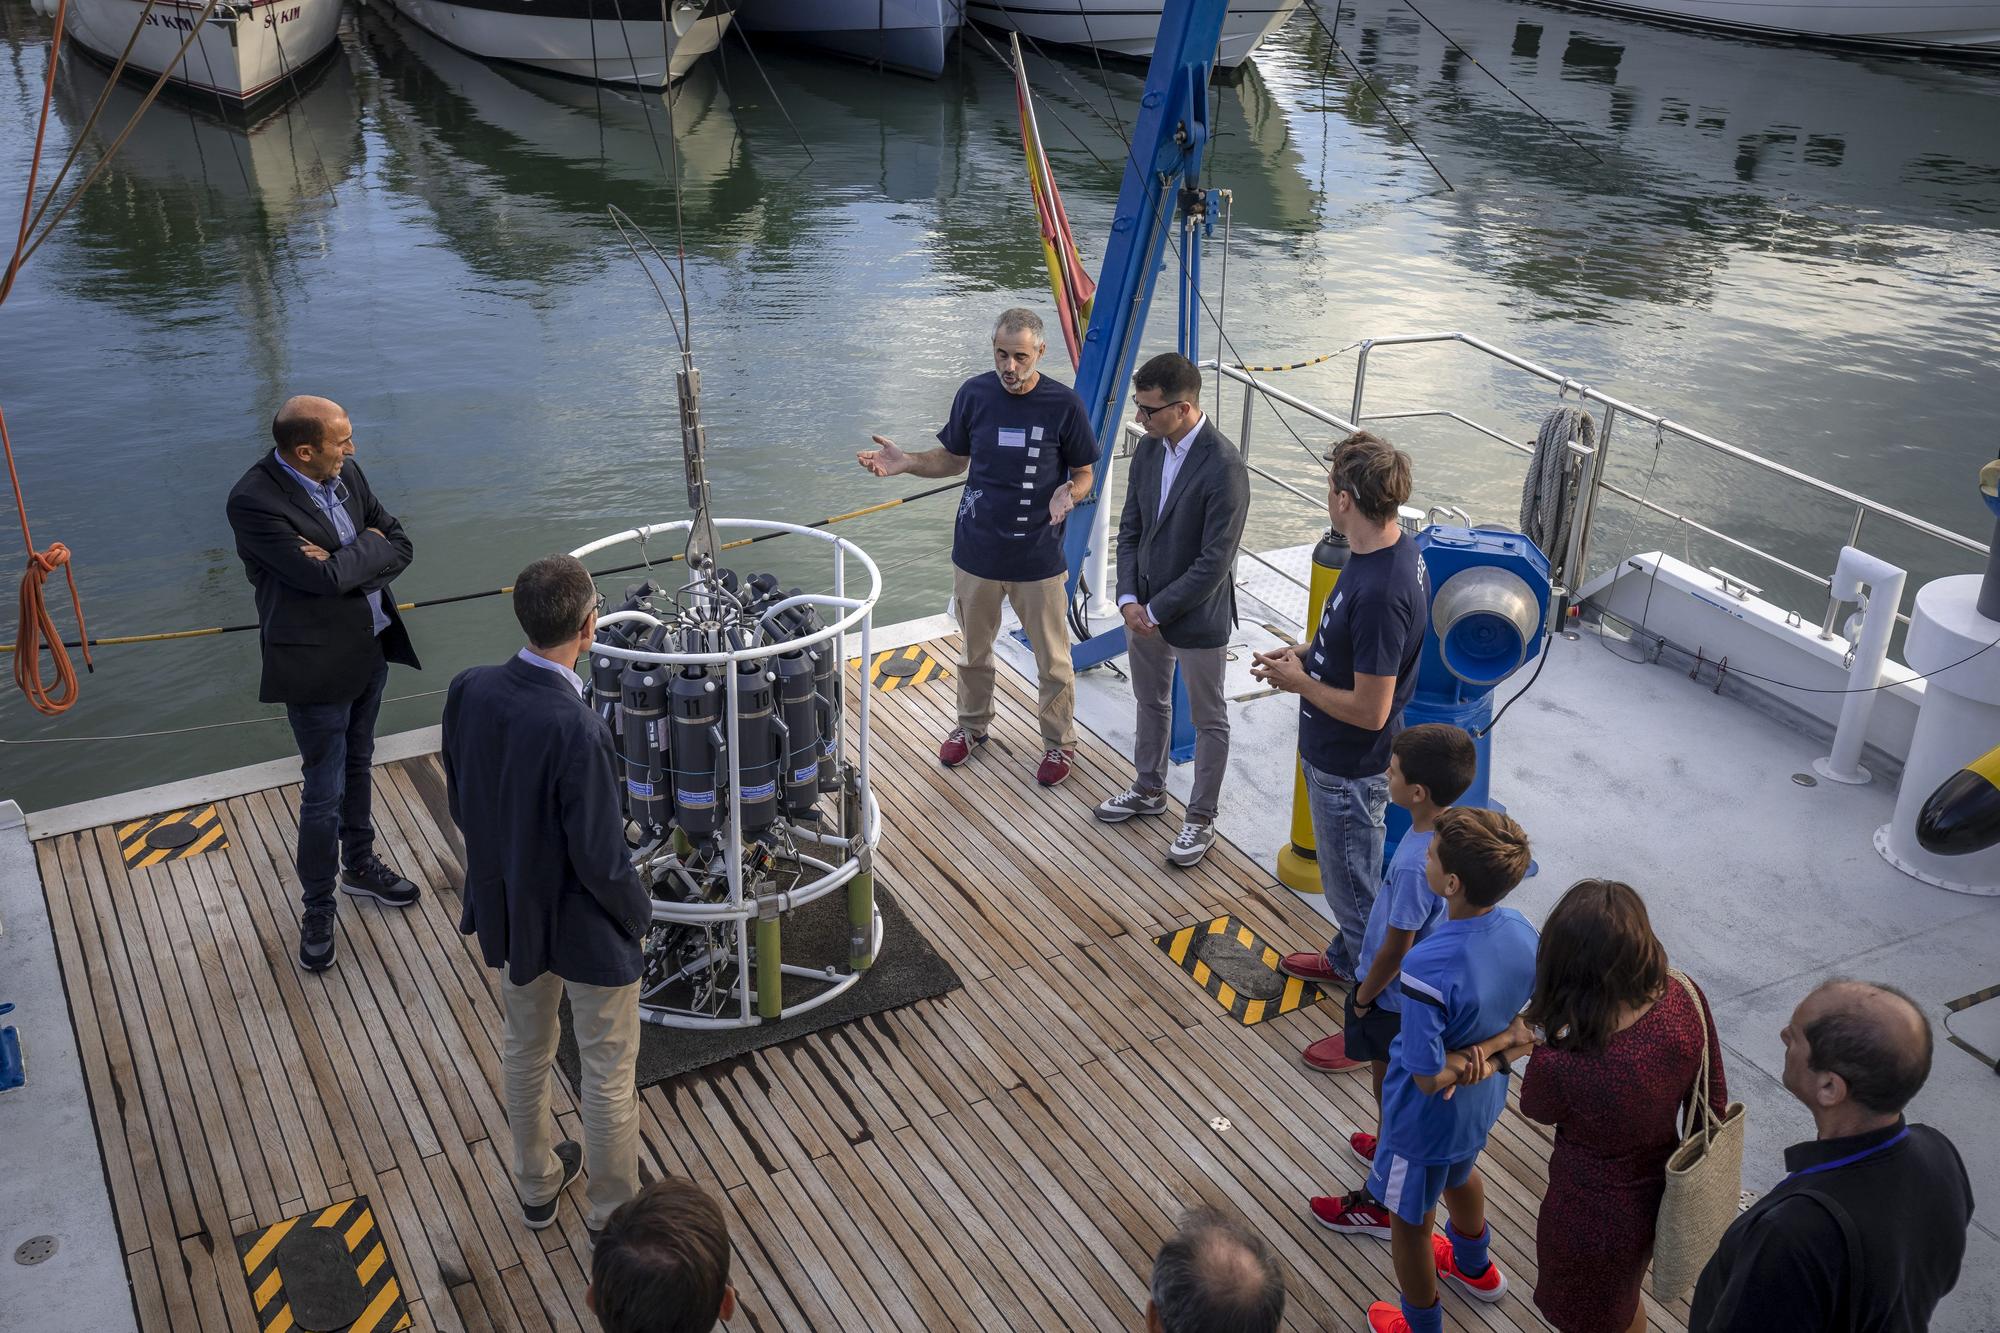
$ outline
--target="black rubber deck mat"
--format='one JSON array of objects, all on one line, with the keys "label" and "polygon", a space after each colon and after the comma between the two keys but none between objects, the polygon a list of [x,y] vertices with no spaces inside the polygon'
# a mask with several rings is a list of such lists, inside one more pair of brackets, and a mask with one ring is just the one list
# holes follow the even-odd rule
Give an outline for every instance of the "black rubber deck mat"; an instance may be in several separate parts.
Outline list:
[{"label": "black rubber deck mat", "polygon": [[[860,982],[828,1004],[788,1019],[741,1029],[698,1031],[642,1023],[636,1082],[642,1089],[692,1070],[859,1018],[947,993],[961,986],[959,975],[894,902],[878,875],[876,898],[883,921],[883,940],[877,962]],[[837,891],[786,916],[784,929],[785,961],[807,966],[845,965],[849,940],[845,894]],[[574,1087],[580,1069],[566,999],[557,1062]],[[785,998],[790,1005],[814,994],[810,980],[787,976]]]}]

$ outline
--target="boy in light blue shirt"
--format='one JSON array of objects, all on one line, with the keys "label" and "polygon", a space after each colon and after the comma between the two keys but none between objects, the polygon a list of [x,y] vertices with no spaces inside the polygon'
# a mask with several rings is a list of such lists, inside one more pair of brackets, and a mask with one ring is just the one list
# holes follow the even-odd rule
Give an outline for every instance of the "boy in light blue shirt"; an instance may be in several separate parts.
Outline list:
[{"label": "boy in light blue shirt", "polygon": [[[1438,1278],[1449,1278],[1471,1297],[1488,1302],[1500,1300],[1507,1280],[1487,1253],[1491,1239],[1476,1159],[1507,1100],[1506,1055],[1488,1057],[1472,1049],[1506,1031],[1533,991],[1537,933],[1519,913],[1498,905],[1525,875],[1531,859],[1527,836],[1511,818],[1492,810],[1451,808],[1437,813],[1425,872],[1432,891],[1447,904],[1446,918],[1407,954],[1398,980],[1403,1003],[1402,1029],[1392,1045],[1382,1099],[1382,1135],[1368,1183],[1368,1192],[1392,1214],[1390,1245],[1402,1302],[1376,1302],[1367,1313],[1372,1333],[1441,1333]],[[1435,1207],[1441,1197],[1449,1216],[1444,1237],[1433,1234]]]},{"label": "boy in light blue shirt", "polygon": [[[1390,799],[1411,814],[1411,829],[1399,844],[1368,916],[1359,959],[1359,981],[1346,997],[1343,1029],[1306,1047],[1302,1055],[1307,1066],[1330,1074],[1371,1068],[1374,1097],[1379,1111],[1391,1044],[1401,1028],[1404,1003],[1396,979],[1411,948],[1446,917],[1446,901],[1431,891],[1424,869],[1436,815],[1467,791],[1477,774],[1477,753],[1471,737],[1461,727],[1429,722],[1402,730],[1393,743],[1388,773]],[[1390,1238],[1391,1214],[1363,1188],[1339,1197],[1317,1197],[1309,1205],[1315,1219],[1334,1231]],[[1349,1135],[1349,1148],[1365,1167],[1372,1168],[1379,1140],[1376,1132],[1359,1130]]]}]

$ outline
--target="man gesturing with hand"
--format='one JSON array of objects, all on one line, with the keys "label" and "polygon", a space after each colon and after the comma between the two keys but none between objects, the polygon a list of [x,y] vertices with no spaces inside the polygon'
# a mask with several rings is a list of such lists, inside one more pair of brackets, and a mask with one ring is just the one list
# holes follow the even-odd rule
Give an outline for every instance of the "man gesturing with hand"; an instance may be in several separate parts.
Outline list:
[{"label": "man gesturing with hand", "polygon": [[1092,493],[1097,446],[1083,404],[1072,389],[1036,369],[1045,349],[1042,321],[1032,311],[1016,308],[1001,312],[992,335],[994,370],[965,381],[938,436],[941,447],[911,454],[879,434],[856,459],[873,476],[966,477],[953,536],[954,595],[963,643],[957,682],[957,723],[940,746],[939,759],[947,768],[963,764],[984,744],[994,711],[994,649],[1003,599],[1011,604],[1033,647],[1038,672],[1039,726],[1044,747],[1035,775],[1041,786],[1055,786],[1068,776],[1075,747],[1074,682],[1064,610],[1066,573],[1061,528],[1074,506]]}]

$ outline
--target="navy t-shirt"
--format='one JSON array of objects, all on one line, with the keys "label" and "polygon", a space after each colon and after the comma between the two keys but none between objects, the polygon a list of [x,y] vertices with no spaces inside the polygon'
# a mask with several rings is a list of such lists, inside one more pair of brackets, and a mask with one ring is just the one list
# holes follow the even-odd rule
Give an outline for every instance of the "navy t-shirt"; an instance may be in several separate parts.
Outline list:
[{"label": "navy t-shirt", "polygon": [[1403,726],[1402,713],[1412,693],[1428,617],[1426,575],[1415,541],[1403,533],[1393,545],[1374,552],[1351,555],[1339,577],[1304,659],[1305,670],[1318,682],[1351,691],[1357,673],[1395,677],[1390,716],[1384,728],[1373,732],[1333,718],[1301,698],[1299,749],[1306,762],[1319,771],[1344,778],[1369,777],[1387,772],[1392,742]]},{"label": "navy t-shirt", "polygon": [[997,373],[989,372],[964,382],[937,437],[948,453],[971,458],[955,526],[953,564],[974,576],[1002,582],[1032,582],[1065,572],[1061,526],[1049,523],[1048,509],[1058,484],[1067,484],[1071,470],[1095,464],[1097,448],[1082,401],[1070,387],[1042,374],[1028,394],[1009,394]]}]

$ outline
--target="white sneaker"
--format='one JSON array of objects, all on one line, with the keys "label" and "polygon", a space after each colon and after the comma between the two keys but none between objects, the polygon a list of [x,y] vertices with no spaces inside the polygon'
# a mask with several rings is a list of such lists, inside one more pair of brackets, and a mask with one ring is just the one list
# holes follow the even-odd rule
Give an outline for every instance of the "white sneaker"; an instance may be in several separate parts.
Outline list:
[{"label": "white sneaker", "polygon": [[1147,794],[1135,786],[1101,803],[1095,810],[1096,819],[1108,823],[1122,822],[1138,815],[1157,816],[1165,813],[1168,806],[1163,792]]},{"label": "white sneaker", "polygon": [[1213,821],[1200,823],[1190,821],[1184,823],[1168,851],[1168,859],[1177,866],[1190,867],[1198,863],[1206,854],[1217,838]]}]

